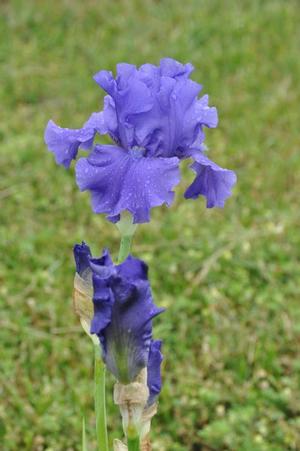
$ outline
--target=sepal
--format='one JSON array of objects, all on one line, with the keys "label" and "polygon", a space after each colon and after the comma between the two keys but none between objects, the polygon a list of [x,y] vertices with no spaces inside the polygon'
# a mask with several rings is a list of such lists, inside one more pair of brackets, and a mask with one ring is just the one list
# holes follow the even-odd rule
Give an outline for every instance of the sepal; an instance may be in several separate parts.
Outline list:
[{"label": "sepal", "polygon": [[76,272],[74,279],[73,302],[73,306],[75,313],[79,318],[82,326],[87,335],[90,337],[94,344],[99,345],[99,338],[95,335],[90,333],[91,323],[92,319],[94,315],[94,309],[92,297],[93,295],[93,291],[92,282],[88,280],[84,279]]}]

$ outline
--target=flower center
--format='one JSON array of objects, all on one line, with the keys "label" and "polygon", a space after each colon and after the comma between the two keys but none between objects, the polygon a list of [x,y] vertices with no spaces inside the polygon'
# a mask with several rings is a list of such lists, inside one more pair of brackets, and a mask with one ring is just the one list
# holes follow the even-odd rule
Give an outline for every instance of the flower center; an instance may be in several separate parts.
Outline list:
[{"label": "flower center", "polygon": [[133,158],[138,159],[144,156],[146,151],[145,147],[133,146],[129,151],[130,154]]}]

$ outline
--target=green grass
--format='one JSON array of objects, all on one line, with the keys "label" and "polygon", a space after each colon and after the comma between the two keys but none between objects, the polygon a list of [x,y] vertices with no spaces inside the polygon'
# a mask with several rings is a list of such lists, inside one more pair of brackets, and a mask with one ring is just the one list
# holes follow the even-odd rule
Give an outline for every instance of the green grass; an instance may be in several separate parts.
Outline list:
[{"label": "green grass", "polygon": [[[238,185],[224,210],[206,210],[203,200],[183,201],[182,194],[192,176],[188,171],[172,208],[158,208],[153,211],[151,224],[140,226],[135,238],[134,253],[149,263],[156,303],[169,309],[155,321],[155,336],[164,339],[163,390],[160,399],[159,413],[153,422],[154,450],[182,451],[186,450],[281,451],[300,449],[300,369],[299,350],[300,328],[299,214],[300,170],[299,141],[300,67],[300,11],[298,1],[170,0],[89,0],[15,1],[1,1],[0,10],[0,175],[0,293],[1,305],[0,334],[1,345],[0,376],[0,443],[3,450],[68,451],[80,449],[82,414],[86,417],[89,450],[95,445],[92,390],[93,368],[93,350],[89,339],[84,335],[72,310],[71,298],[74,269],[71,246],[84,238],[96,254],[106,245],[117,255],[118,231],[102,217],[91,213],[88,194],[79,192],[75,185],[73,173],[56,166],[43,144],[43,130],[49,117],[64,126],[80,127],[91,112],[101,109],[103,94],[92,80],[92,74],[103,68],[113,69],[118,61],[157,63],[164,55],[191,62],[196,66],[194,78],[202,84],[219,111],[220,126],[206,134],[213,160],[238,172]],[[111,437],[121,435],[118,411],[109,401],[109,422]],[[110,378],[108,399],[114,382]]]}]

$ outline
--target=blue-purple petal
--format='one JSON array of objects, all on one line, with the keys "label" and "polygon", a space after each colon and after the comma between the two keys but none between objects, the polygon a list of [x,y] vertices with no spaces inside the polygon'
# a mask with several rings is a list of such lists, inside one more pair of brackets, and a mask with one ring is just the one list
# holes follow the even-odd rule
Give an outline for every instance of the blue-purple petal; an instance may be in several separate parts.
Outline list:
[{"label": "blue-purple petal", "polygon": [[115,140],[127,149],[135,145],[133,131],[133,125],[130,123],[129,116],[139,114],[149,110],[153,104],[153,100],[150,89],[139,77],[139,73],[135,66],[124,63],[117,64],[117,76],[115,80],[110,72],[106,71],[101,71],[94,75],[94,79],[111,97],[114,103],[118,120],[118,127],[114,134]]},{"label": "blue-purple petal", "polygon": [[193,72],[194,68],[192,64],[191,63],[183,64],[171,58],[164,58],[160,60],[160,67],[161,75],[164,76],[172,77],[173,78],[182,76],[186,78]]},{"label": "blue-purple petal", "polygon": [[103,113],[93,113],[81,129],[72,129],[59,127],[51,119],[48,123],[46,127],[44,136],[45,142],[48,148],[54,155],[57,164],[62,165],[67,168],[69,167],[72,160],[76,158],[79,148],[88,149],[92,146],[96,132],[103,134],[107,132],[104,122]]},{"label": "blue-purple petal", "polygon": [[94,77],[97,83],[109,94],[110,99],[108,112],[104,111],[105,121],[110,134],[118,145],[128,150],[136,146],[145,147],[147,156],[162,157],[174,157],[185,158],[189,156],[191,146],[203,142],[204,138],[203,127],[215,127],[217,123],[217,116],[216,109],[207,105],[208,97],[204,95],[201,99],[197,98],[202,86],[188,78],[194,67],[190,64],[182,64],[170,58],[163,58],[158,67],[147,63],[139,68],[133,65],[122,63],[117,65],[117,74],[115,78],[111,72],[105,71],[98,72]]},{"label": "blue-purple petal", "polygon": [[128,256],[126,260],[122,263],[117,266],[119,274],[123,277],[125,277],[129,280],[133,280],[137,279],[146,280],[148,279],[148,267],[146,263],[142,260],[135,258],[131,256]]},{"label": "blue-purple petal", "polygon": [[79,159],[76,165],[76,180],[81,191],[90,190],[92,198],[92,206],[95,213],[103,213],[113,217],[125,210],[129,211],[133,216],[134,223],[141,223],[150,221],[150,208],[164,204],[171,205],[174,195],[172,189],[180,182],[180,174],[178,165],[179,161],[176,157],[172,158],[156,158],[144,157],[142,149],[126,153],[121,147],[107,146],[96,146],[88,157]]},{"label": "blue-purple petal", "polygon": [[105,328],[110,324],[112,316],[112,311],[114,300],[114,298],[110,288],[109,281],[111,274],[109,274],[107,278],[104,278],[94,272],[92,276],[93,286],[93,291],[94,315],[91,323],[91,327],[90,332],[99,336],[100,340],[102,337],[102,333]]},{"label": "blue-purple petal", "polygon": [[93,273],[94,303],[94,316],[91,327],[91,333],[95,333],[99,337],[103,353],[103,357],[108,368],[121,383],[128,383],[133,381],[140,371],[148,365],[149,353],[152,340],[152,319],[164,310],[154,306],[150,286],[146,276],[146,265],[141,261],[130,256],[121,265],[113,266],[110,259],[93,259],[92,269]]},{"label": "blue-purple petal", "polygon": [[149,390],[149,396],[147,405],[149,406],[153,404],[156,400],[161,390],[162,385],[161,378],[161,365],[163,358],[161,351],[162,341],[160,340],[152,340],[150,347],[149,354],[147,370],[147,383]]},{"label": "blue-purple petal", "polygon": [[230,170],[222,168],[213,162],[203,153],[194,153],[193,157],[196,161],[190,166],[196,173],[195,179],[185,192],[185,198],[190,198],[195,199],[200,195],[206,196],[207,208],[220,207],[224,207],[225,201],[231,194],[232,188],[236,182],[236,176],[234,172]]},{"label": "blue-purple petal", "polygon": [[[72,160],[76,159],[79,148],[92,149],[88,156],[79,160],[76,166],[76,179],[80,190],[90,190],[92,207],[95,213],[104,213],[111,222],[118,222],[123,211],[129,211],[133,216],[134,223],[149,222],[151,208],[164,204],[171,205],[174,195],[173,188],[180,182],[179,164],[180,160],[192,157],[195,161],[191,167],[196,173],[196,178],[185,194],[185,198],[195,198],[202,194],[207,198],[207,208],[224,206],[226,198],[230,196],[232,187],[237,180],[233,171],[221,168],[209,160],[205,155],[205,129],[217,127],[218,121],[217,108],[209,106],[207,94],[198,98],[202,86],[189,78],[194,68],[190,63],[184,64],[170,58],[163,58],[159,65],[145,64],[138,68],[134,64],[118,63],[115,77],[111,71],[103,70],[94,75],[94,79],[107,93],[104,99],[104,108],[102,112],[93,114],[81,129],[63,129],[50,120],[45,130],[45,141],[50,151],[54,153],[57,163],[69,167]],[[108,134],[114,141],[114,145],[97,145],[93,148],[95,133]]]},{"label": "blue-purple petal", "polygon": [[90,264],[91,252],[89,246],[84,242],[81,243],[83,244],[76,244],[73,249],[75,262],[76,266],[76,272],[82,277],[85,272],[90,269]]}]

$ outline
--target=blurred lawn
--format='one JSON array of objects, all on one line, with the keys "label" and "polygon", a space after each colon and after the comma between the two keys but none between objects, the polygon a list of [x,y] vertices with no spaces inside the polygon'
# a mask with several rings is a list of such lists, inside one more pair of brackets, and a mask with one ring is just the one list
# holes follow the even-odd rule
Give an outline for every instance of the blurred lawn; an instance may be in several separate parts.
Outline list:
[{"label": "blurred lawn", "polygon": [[[203,200],[183,201],[181,187],[172,209],[154,209],[151,224],[141,226],[136,235],[134,252],[150,264],[150,275],[157,303],[169,309],[156,321],[155,335],[164,339],[164,383],[159,412],[153,424],[154,450],[192,450],[275,451],[300,449],[299,341],[300,337],[299,211],[300,177],[299,136],[300,72],[300,1],[216,0],[196,1],[36,0],[0,2],[0,139],[1,143],[0,166],[0,293],[2,313],[0,321],[1,367],[0,447],[4,450],[64,451],[79,450],[82,411],[87,415],[89,441],[93,446],[92,353],[90,342],[82,333],[71,307],[73,273],[72,244],[86,238],[96,254],[105,244],[116,254],[118,245],[118,232],[100,216],[91,215],[88,193],[78,193],[72,172],[57,167],[43,144],[43,130],[49,117],[64,126],[80,127],[91,112],[101,109],[103,94],[92,80],[92,75],[101,68],[113,69],[118,61],[157,63],[162,56],[170,56],[196,65],[194,78],[202,84],[219,110],[220,127],[207,133],[207,140],[214,160],[238,172],[238,185],[224,210],[205,210]],[[118,411],[110,404],[110,430],[120,436]],[[187,172],[185,184],[193,177]]]}]

